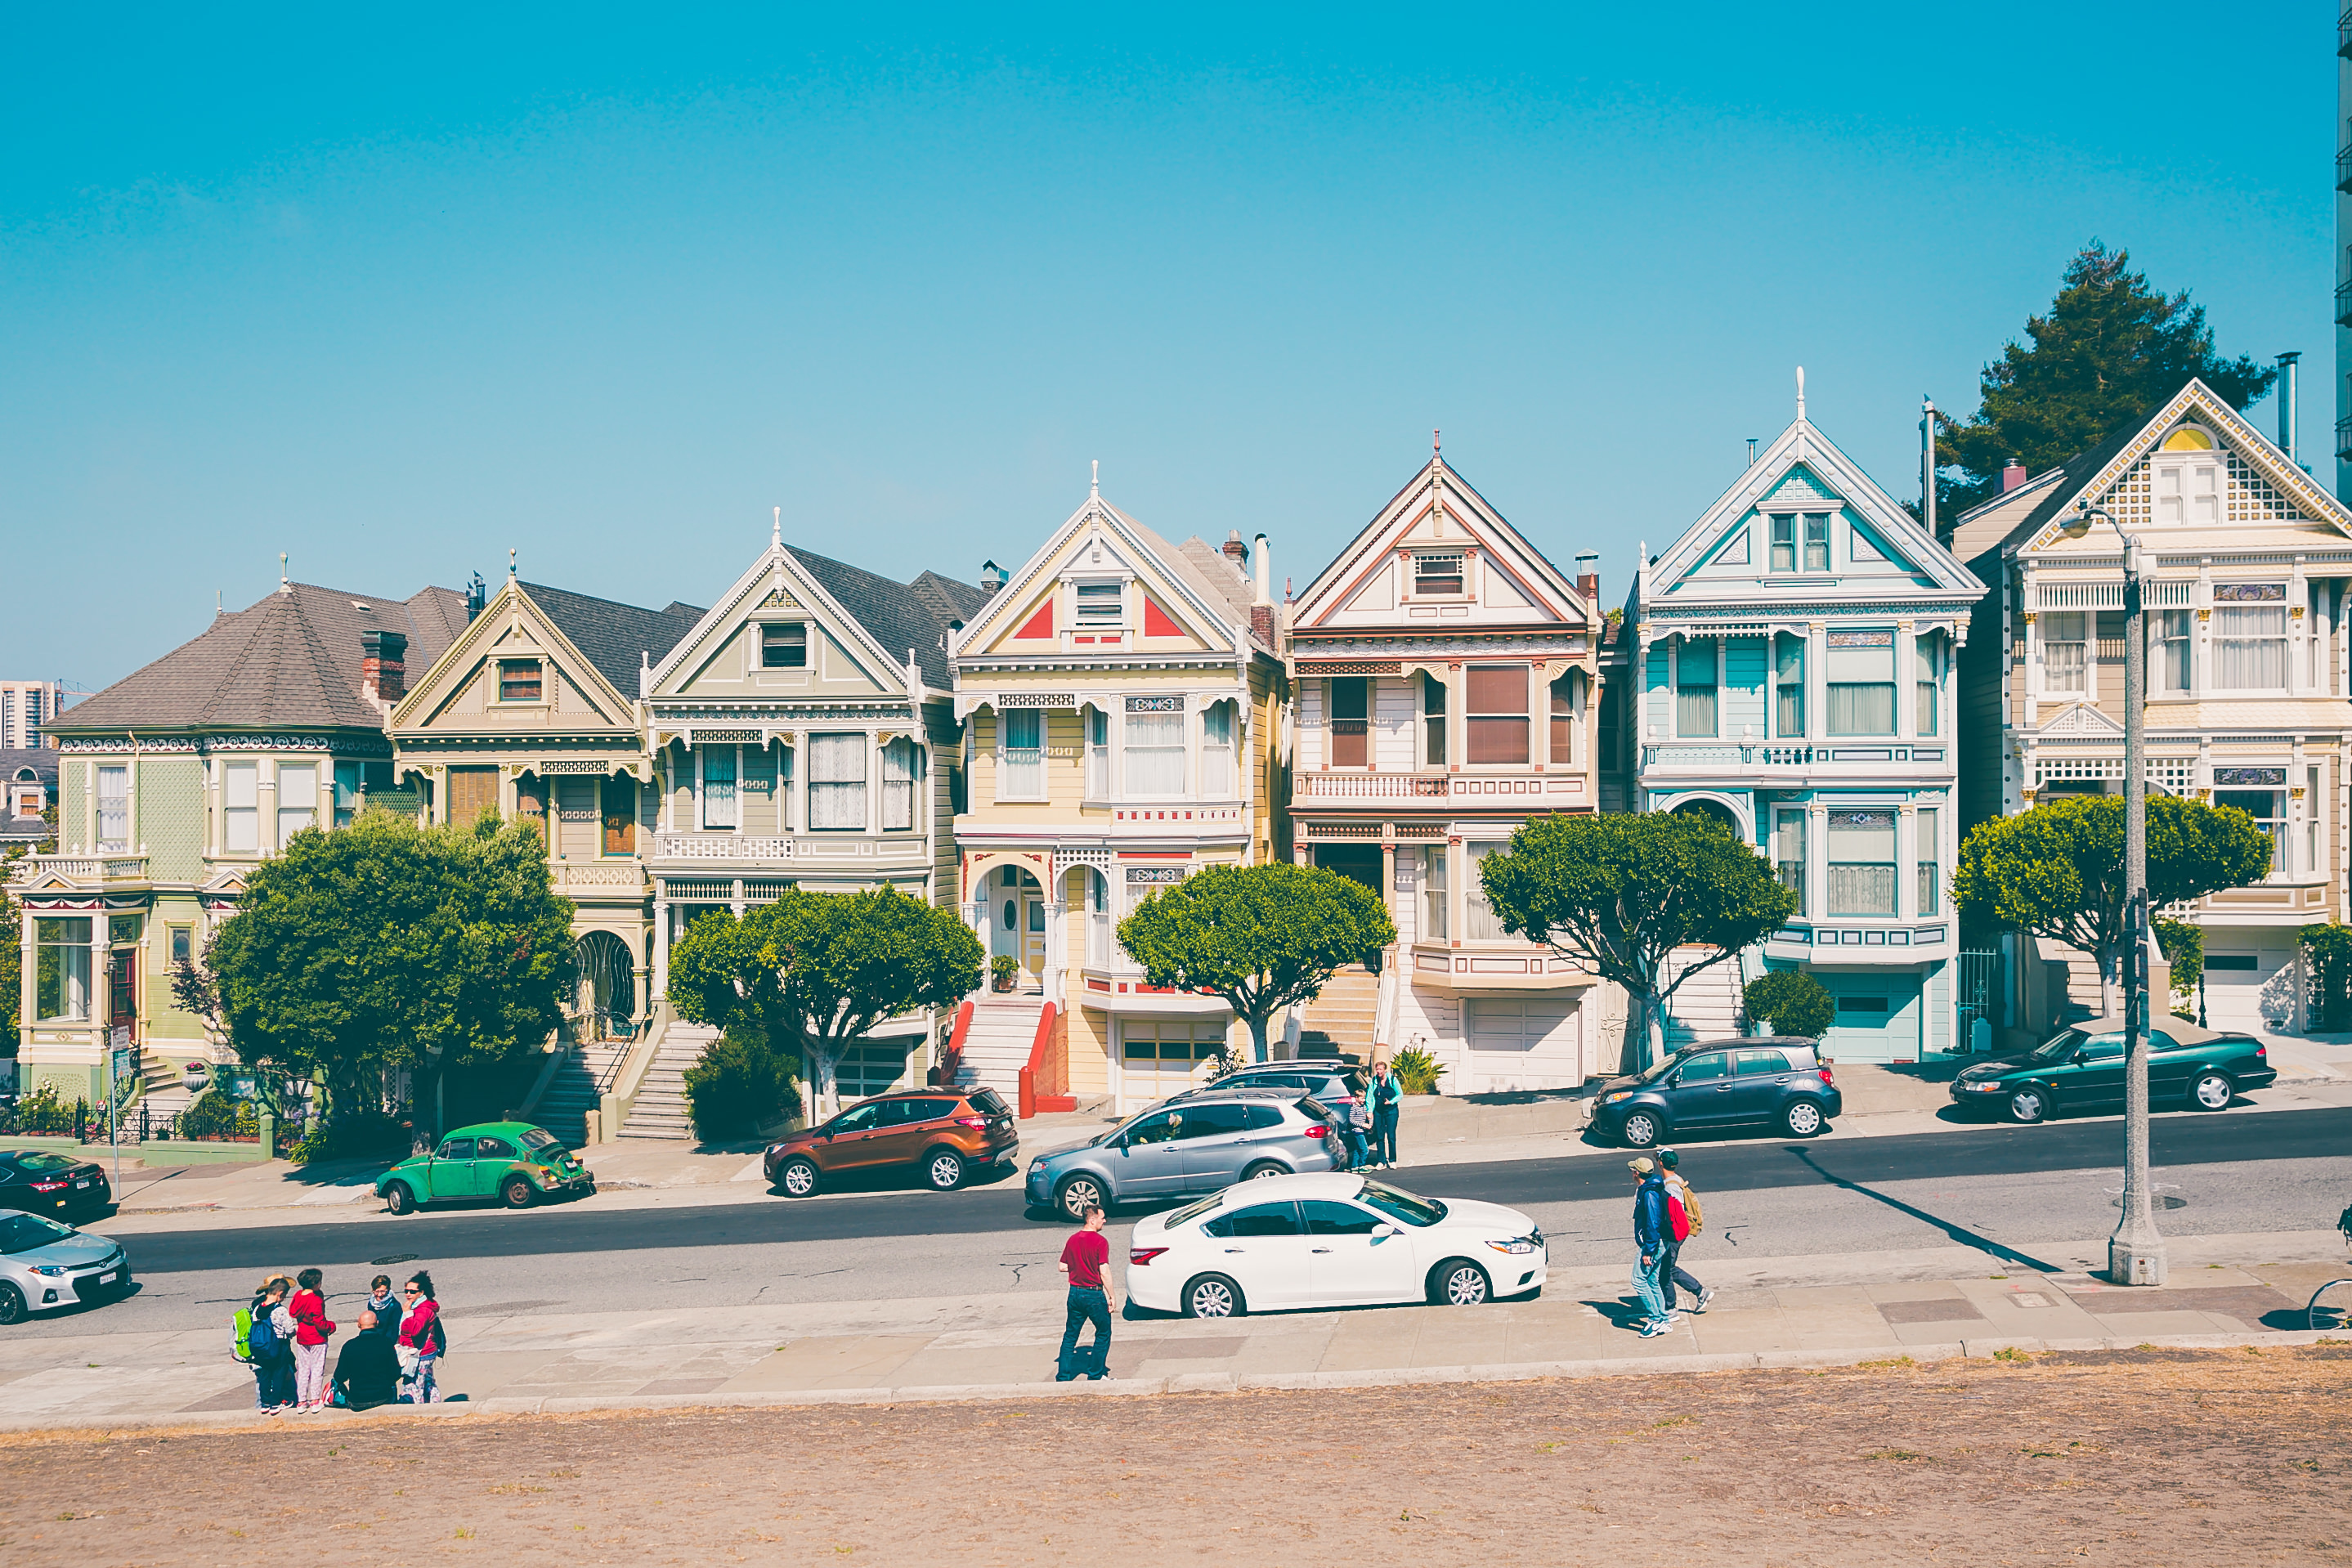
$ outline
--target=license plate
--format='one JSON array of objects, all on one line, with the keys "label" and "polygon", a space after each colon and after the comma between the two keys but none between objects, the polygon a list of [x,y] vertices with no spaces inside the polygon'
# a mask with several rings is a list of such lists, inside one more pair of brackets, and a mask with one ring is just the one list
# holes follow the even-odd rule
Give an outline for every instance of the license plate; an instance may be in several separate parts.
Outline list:
[{"label": "license plate", "polygon": [[118,1277],[117,1273],[110,1271],[98,1276],[96,1282],[101,1285],[116,1283]]},{"label": "license plate", "polygon": [[91,1182],[87,1179],[75,1181],[74,1185],[77,1189],[87,1189],[92,1185]]}]

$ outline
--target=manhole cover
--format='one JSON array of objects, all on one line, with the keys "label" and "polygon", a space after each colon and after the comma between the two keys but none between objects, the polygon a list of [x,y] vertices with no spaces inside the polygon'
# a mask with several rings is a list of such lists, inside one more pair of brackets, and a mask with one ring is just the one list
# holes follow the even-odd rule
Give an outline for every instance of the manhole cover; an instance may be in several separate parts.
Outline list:
[{"label": "manhole cover", "polygon": [[[2189,1206],[2189,1200],[2181,1197],[2169,1195],[2158,1195],[2151,1200],[2156,1206],[2164,1210],[2176,1210]],[[2120,1209],[2123,1205],[2123,1199],[2119,1196],[2111,1201],[2111,1205]]]},{"label": "manhole cover", "polygon": [[398,1264],[417,1259],[420,1255],[410,1253],[399,1253],[373,1258],[369,1260],[372,1266],[386,1266]]}]

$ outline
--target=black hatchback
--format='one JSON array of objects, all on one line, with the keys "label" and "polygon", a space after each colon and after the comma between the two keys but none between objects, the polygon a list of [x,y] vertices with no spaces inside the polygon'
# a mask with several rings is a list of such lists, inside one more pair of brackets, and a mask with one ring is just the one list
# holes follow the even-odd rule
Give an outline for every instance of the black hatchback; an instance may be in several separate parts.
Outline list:
[{"label": "black hatchback", "polygon": [[0,1206],[55,1217],[81,1216],[105,1210],[113,1201],[109,1181],[100,1164],[48,1151],[0,1151]]},{"label": "black hatchback", "polygon": [[1592,1128],[1601,1136],[1629,1147],[1646,1148],[1675,1136],[1771,1128],[1795,1138],[1817,1135],[1842,1111],[1842,1095],[1834,1085],[1832,1063],[1820,1056],[1815,1040],[1771,1036],[1699,1042],[1643,1073],[1606,1085],[1593,1101]]}]

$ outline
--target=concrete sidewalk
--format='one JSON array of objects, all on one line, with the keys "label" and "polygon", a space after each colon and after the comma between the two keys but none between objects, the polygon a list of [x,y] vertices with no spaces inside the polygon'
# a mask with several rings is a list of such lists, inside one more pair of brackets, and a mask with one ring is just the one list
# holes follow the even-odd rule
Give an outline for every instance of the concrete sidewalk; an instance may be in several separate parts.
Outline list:
[{"label": "concrete sidewalk", "polygon": [[[2024,1273],[1966,1247],[1858,1257],[1705,1261],[1718,1293],[1711,1310],[1652,1341],[1635,1335],[1624,1271],[1614,1268],[1559,1272],[1541,1299],[1465,1309],[1397,1307],[1201,1321],[1153,1317],[1118,1323],[1105,1392],[1155,1393],[1587,1375],[1991,1355],[2005,1350],[2309,1342],[2302,1310],[2318,1285],[2352,1271],[2333,1232],[2176,1239],[2170,1286],[2161,1290],[2116,1289],[2079,1270],[2105,1249],[2103,1239],[2044,1254],[2065,1271]],[[432,1413],[558,1411],[689,1405],[876,1402],[1080,1392],[1048,1382],[1062,1326],[1060,1291],[1042,1289],[950,1299],[767,1307],[718,1306],[636,1314],[446,1306],[452,1344],[442,1387],[467,1400]],[[102,1310],[83,1336],[0,1342],[0,1431],[118,1425],[255,1422],[252,1376],[226,1355],[226,1325],[190,1332],[106,1334]]]}]

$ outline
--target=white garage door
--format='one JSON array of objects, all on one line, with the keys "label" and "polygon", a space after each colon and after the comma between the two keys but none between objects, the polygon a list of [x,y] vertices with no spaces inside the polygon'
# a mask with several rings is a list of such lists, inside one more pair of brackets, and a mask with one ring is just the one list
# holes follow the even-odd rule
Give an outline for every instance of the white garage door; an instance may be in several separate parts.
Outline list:
[{"label": "white garage door", "polygon": [[1552,1037],[1566,1030],[1574,1011],[1574,1005],[1550,998],[1505,999],[1475,998],[1467,1001],[1469,1048],[1478,1051],[1527,1051],[1539,1048]]}]

